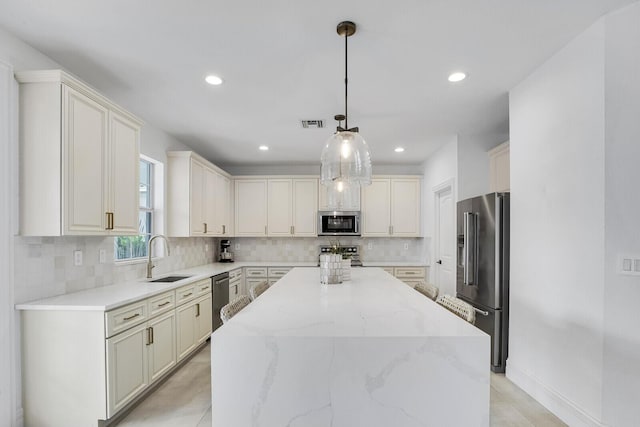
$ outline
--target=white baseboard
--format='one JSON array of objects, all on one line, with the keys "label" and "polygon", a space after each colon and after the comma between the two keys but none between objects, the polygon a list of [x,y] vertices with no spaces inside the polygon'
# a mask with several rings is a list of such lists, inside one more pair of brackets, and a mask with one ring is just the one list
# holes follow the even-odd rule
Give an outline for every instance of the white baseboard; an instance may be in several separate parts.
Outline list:
[{"label": "white baseboard", "polygon": [[603,423],[587,413],[573,402],[558,392],[550,388],[514,365],[512,361],[508,360],[506,367],[506,377],[531,396],[565,423],[572,427],[606,427]]}]

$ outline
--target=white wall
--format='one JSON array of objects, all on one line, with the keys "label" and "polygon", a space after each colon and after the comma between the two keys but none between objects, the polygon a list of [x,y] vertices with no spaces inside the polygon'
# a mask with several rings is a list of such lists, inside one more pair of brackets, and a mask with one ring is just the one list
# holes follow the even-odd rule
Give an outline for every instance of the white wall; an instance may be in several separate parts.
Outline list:
[{"label": "white wall", "polygon": [[604,152],[604,23],[599,21],[578,37],[528,77],[510,93],[511,169],[511,215],[510,346],[506,375],[571,425],[589,425],[602,419],[604,253],[605,175]]},{"label": "white wall", "polygon": [[637,426],[640,419],[640,332],[640,311],[637,306],[640,301],[640,277],[618,275],[615,271],[619,253],[631,253],[640,259],[640,228],[638,224],[640,209],[640,192],[637,187],[640,180],[640,2],[606,17],[606,135],[605,169],[606,173],[605,226],[605,279],[604,312],[605,316],[603,416],[604,424],[614,426]]},{"label": "white wall", "polygon": [[[440,293],[447,293],[451,295],[455,295],[455,280],[451,283],[436,283],[435,276],[435,269],[438,267],[434,264],[433,255],[435,252],[435,196],[434,188],[446,182],[452,182],[452,190],[453,200],[457,200],[456,196],[457,186],[457,180],[458,168],[457,170],[458,143],[457,138],[453,137],[450,141],[445,144],[428,158],[423,165],[423,209],[423,221],[426,250],[426,259],[431,267],[429,273],[429,281],[440,287]],[[452,247],[455,247],[456,236],[455,226],[450,237],[452,240]]]}]

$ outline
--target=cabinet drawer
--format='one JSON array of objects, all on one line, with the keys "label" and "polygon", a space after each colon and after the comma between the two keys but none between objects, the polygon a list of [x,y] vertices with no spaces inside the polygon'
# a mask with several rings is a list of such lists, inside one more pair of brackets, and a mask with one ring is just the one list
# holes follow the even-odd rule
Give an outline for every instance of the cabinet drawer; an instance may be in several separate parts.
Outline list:
[{"label": "cabinet drawer", "polygon": [[177,289],[176,292],[176,305],[180,305],[193,299],[196,297],[196,284],[190,284]]},{"label": "cabinet drawer", "polygon": [[395,276],[398,278],[425,278],[425,267],[395,267]]},{"label": "cabinet drawer", "polygon": [[162,313],[171,309],[175,307],[175,291],[171,291],[152,298],[148,300],[148,305],[149,317]]},{"label": "cabinet drawer", "polygon": [[240,269],[233,270],[229,272],[229,276],[230,280],[243,277],[242,276],[242,269],[238,268]]},{"label": "cabinet drawer", "polygon": [[106,321],[106,336],[110,337],[129,328],[147,320],[148,317],[147,312],[147,300],[143,300],[105,313]]},{"label": "cabinet drawer", "polygon": [[268,273],[267,277],[277,279],[282,277],[286,274],[292,269],[288,267],[271,267],[269,268],[268,269]]},{"label": "cabinet drawer", "polygon": [[268,277],[268,272],[267,274],[268,269],[265,267],[248,267],[250,268],[246,268],[246,276],[247,278],[256,277],[260,277],[264,278]]},{"label": "cabinet drawer", "polygon": [[208,279],[204,279],[195,283],[194,285],[195,289],[195,292],[196,296],[201,296],[206,294],[211,293],[211,289],[212,285],[211,283],[211,279],[210,278]]}]

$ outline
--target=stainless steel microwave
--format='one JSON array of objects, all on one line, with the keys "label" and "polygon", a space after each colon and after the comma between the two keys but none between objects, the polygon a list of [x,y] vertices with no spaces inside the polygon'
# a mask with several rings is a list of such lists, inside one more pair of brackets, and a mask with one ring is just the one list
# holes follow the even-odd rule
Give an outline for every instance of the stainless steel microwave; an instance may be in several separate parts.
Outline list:
[{"label": "stainless steel microwave", "polygon": [[339,212],[335,211],[318,211],[318,236],[360,236],[360,212],[358,211]]}]

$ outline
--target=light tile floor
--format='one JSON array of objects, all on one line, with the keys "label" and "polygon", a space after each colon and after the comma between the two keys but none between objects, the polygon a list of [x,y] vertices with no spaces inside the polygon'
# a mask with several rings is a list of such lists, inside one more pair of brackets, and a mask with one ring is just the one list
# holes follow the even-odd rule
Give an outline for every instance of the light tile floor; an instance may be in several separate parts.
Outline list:
[{"label": "light tile floor", "polygon": [[[157,389],[114,426],[125,427],[207,427],[212,426],[211,405],[210,360],[210,345],[207,345]],[[566,426],[560,420],[511,382],[504,375],[491,374],[491,426],[528,427],[543,427]]]}]

